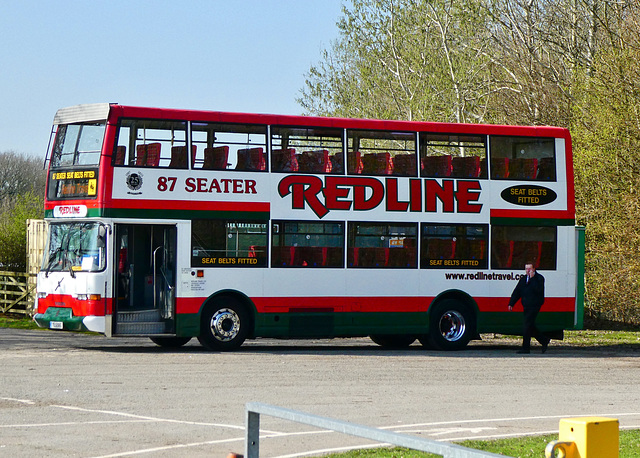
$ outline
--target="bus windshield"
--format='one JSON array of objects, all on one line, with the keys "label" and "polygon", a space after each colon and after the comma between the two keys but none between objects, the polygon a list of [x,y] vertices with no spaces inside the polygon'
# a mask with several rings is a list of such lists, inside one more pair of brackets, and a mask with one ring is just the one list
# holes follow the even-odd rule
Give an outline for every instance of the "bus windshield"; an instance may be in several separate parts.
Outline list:
[{"label": "bus windshield", "polygon": [[43,259],[42,270],[47,271],[94,272],[103,270],[105,266],[105,227],[96,221],[90,223],[56,223],[50,225],[47,255]]},{"label": "bus windshield", "polygon": [[98,165],[99,163],[105,128],[105,122],[92,123],[61,125],[58,128],[52,156],[52,167],[60,167],[76,165]]}]

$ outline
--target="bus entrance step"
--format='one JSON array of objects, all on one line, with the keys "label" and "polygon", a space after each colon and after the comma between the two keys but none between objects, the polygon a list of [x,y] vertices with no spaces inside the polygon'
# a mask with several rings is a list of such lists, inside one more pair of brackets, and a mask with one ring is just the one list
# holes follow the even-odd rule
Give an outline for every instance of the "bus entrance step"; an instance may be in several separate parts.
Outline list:
[{"label": "bus entrance step", "polygon": [[160,322],[161,318],[160,311],[156,309],[152,310],[128,311],[125,312],[121,311],[117,312],[117,320],[119,323],[128,322]]},{"label": "bus entrance step", "polygon": [[161,334],[165,332],[165,323],[161,322],[140,322],[134,323],[122,322],[117,324],[116,333],[120,335],[124,334],[129,335],[140,335]]},{"label": "bus entrance step", "polygon": [[159,310],[144,310],[136,311],[118,312],[116,319],[117,320],[116,329],[117,334],[157,334],[165,332],[165,323],[162,319]]}]

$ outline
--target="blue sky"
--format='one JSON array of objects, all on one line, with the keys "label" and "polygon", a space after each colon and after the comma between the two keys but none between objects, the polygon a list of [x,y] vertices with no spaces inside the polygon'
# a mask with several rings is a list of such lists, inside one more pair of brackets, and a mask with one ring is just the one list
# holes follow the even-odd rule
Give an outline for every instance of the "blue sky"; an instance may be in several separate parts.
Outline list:
[{"label": "blue sky", "polygon": [[131,105],[282,114],[301,114],[302,108],[295,102],[310,66],[320,61],[322,52],[338,37],[337,22],[341,16],[342,0],[108,0],[59,0],[54,2],[34,0],[0,1],[0,152],[11,150],[44,158],[54,114],[58,108],[84,103],[109,102]]}]

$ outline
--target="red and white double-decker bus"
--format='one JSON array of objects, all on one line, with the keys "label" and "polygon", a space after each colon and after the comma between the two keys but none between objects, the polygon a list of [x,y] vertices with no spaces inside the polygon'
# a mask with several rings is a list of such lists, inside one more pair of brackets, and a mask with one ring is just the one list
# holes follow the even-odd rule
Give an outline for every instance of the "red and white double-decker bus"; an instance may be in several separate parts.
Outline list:
[{"label": "red and white double-decker bus", "polygon": [[508,298],[526,262],[533,262],[546,278],[546,300],[538,318],[539,328],[556,335],[582,326],[582,236],[575,223],[571,144],[568,130],[550,127],[523,127],[267,115],[134,107],[99,103],[60,109],[54,118],[55,138],[50,152],[45,211],[50,236],[37,284],[37,324],[51,329],[96,331],[111,336],[148,336],[159,345],[180,346],[195,336],[209,349],[234,349],[247,338],[268,337],[290,338],[368,336],[382,346],[406,346],[418,339],[425,345],[441,349],[459,349],[483,333],[521,334],[523,314],[507,312]]}]

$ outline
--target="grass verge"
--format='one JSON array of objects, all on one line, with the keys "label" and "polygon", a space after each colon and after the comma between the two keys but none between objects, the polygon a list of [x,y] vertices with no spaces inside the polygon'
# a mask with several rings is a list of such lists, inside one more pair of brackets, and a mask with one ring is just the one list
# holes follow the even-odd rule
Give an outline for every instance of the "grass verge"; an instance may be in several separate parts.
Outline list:
[{"label": "grass verge", "polygon": [[11,313],[0,314],[0,328],[28,329],[41,329],[37,325],[32,319],[21,314]]},{"label": "grass verge", "polygon": [[[542,436],[501,439],[489,441],[468,441],[460,442],[459,445],[475,449],[504,455],[509,457],[526,458],[539,458],[544,456],[546,446],[550,442],[558,439],[558,435],[546,435]],[[402,448],[377,448],[371,449],[356,450],[339,454],[332,454],[325,458],[431,458],[437,458],[441,456]],[[635,430],[620,431],[619,458],[640,458],[640,431]]]}]

